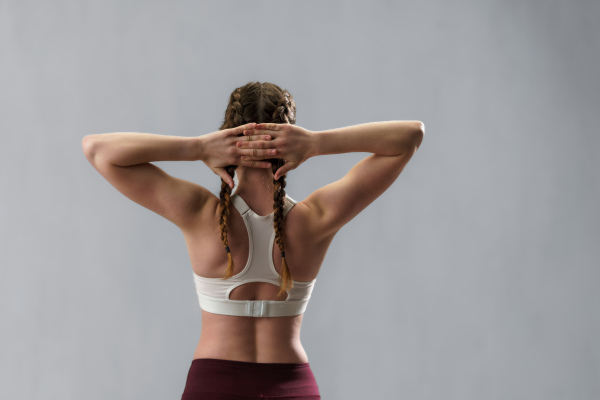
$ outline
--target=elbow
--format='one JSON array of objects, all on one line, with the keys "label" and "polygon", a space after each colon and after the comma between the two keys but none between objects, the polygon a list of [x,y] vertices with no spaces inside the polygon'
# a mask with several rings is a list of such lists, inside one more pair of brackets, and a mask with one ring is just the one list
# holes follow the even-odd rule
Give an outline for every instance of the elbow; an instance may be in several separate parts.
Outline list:
[{"label": "elbow", "polygon": [[96,145],[95,135],[88,135],[83,137],[82,142],[82,149],[84,154],[88,160],[92,161],[94,157]]},{"label": "elbow", "polygon": [[415,121],[415,131],[414,135],[415,145],[417,149],[421,144],[423,140],[425,132],[425,126],[423,122],[419,121]]},{"label": "elbow", "polygon": [[425,130],[425,126],[423,122],[421,121],[416,121],[417,125],[417,130],[421,136],[424,136]]},{"label": "elbow", "polygon": [[416,120],[409,120],[407,121],[401,121],[401,129],[397,138],[397,147],[394,148],[394,155],[402,155],[407,152],[413,152],[417,150],[421,144],[422,140],[423,140],[425,128],[423,122]]}]

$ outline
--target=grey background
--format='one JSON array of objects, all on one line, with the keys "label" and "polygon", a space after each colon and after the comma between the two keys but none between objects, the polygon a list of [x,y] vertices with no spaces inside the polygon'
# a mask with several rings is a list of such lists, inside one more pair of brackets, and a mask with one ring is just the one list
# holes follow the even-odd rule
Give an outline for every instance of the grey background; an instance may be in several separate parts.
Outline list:
[{"label": "grey background", "polygon": [[[600,397],[600,258],[598,137],[600,3],[593,1],[435,1],[409,2],[377,1],[350,2],[108,1],[0,1],[0,181],[0,399],[179,399],[202,325],[184,238],[175,225],[121,195],[92,168],[83,155],[80,142],[85,134],[130,131],[186,136],[202,135],[218,130],[231,90],[252,80],[273,82],[291,91],[298,106],[298,125],[314,131],[380,120],[417,119],[426,123],[425,142],[392,187],[339,233],[330,248],[304,319],[302,340],[324,399],[596,399]],[[344,175],[366,152],[313,158],[288,175],[288,193],[297,200]],[[162,162],[156,164],[175,176],[200,183],[216,194],[220,180],[201,162]]]}]

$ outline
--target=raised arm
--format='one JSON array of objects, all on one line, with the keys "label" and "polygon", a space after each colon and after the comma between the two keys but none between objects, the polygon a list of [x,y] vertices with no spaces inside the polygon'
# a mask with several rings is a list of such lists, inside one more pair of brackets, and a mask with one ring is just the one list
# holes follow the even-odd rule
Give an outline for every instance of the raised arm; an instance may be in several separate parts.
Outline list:
[{"label": "raised arm", "polygon": [[[240,139],[236,136],[252,124],[248,124],[239,127],[218,131],[197,137],[186,137],[129,132],[120,132],[89,135],[84,137],[82,141],[83,152],[90,163],[107,181],[128,198],[162,216],[183,229],[192,224],[195,217],[211,197],[215,197],[209,190],[195,183],[171,176],[151,162],[158,161],[202,161],[217,174],[233,187],[233,180],[225,171],[223,167],[230,165],[244,165],[263,168],[271,168],[267,163],[248,162],[240,160],[240,155],[247,154],[249,150],[237,149],[235,143]],[[260,144],[264,141],[257,137],[254,143]]]},{"label": "raised arm", "polygon": [[315,214],[312,231],[324,237],[333,235],[389,188],[402,171],[422,142],[425,128],[421,121],[387,121],[362,124],[328,130],[314,132],[315,155],[336,154],[350,152],[370,152],[375,153],[360,161],[342,178],[315,191],[303,201]]},{"label": "raised arm", "polygon": [[[352,152],[370,152],[375,153],[359,162],[342,178],[317,190],[300,202],[311,210],[311,219],[308,224],[311,237],[332,238],[339,229],[352,219],[385,191],[397,178],[420,145],[424,136],[424,124],[420,121],[386,121],[362,124],[322,131],[311,131],[297,125],[268,123],[257,124],[255,129],[244,130],[244,135],[255,136],[270,134],[274,139],[267,144],[276,148],[278,158],[286,160],[285,164],[275,172],[274,178],[278,179],[289,171],[295,169],[309,158],[314,156]],[[241,141],[237,146],[257,153],[246,159],[258,161],[275,157],[261,154],[261,149],[268,143],[255,141]]]}]

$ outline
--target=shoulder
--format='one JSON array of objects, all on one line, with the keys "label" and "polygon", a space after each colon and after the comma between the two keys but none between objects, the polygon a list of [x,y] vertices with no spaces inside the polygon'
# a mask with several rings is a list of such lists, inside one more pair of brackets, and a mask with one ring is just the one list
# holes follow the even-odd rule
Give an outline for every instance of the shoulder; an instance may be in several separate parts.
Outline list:
[{"label": "shoulder", "polygon": [[293,226],[295,231],[294,236],[299,239],[303,239],[310,242],[321,241],[321,240],[330,241],[335,234],[330,234],[322,230],[322,225],[320,221],[320,213],[318,209],[311,208],[309,204],[304,201],[291,200],[290,203],[290,209],[285,219],[288,224],[287,226]]}]

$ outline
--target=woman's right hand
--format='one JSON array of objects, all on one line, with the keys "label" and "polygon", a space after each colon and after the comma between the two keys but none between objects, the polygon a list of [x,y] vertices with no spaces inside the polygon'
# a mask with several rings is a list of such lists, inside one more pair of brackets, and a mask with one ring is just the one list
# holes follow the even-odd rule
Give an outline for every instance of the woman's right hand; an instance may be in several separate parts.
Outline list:
[{"label": "woman's right hand", "polygon": [[[270,135],[269,147],[275,147],[277,151],[275,155],[261,156],[249,156],[243,161],[256,160],[262,160],[272,158],[284,159],[287,162],[275,172],[274,179],[276,180],[289,171],[295,169],[309,158],[313,156],[317,155],[315,132],[308,130],[297,125],[282,123],[261,123],[256,125],[254,129],[246,129],[243,135]],[[238,143],[238,147],[243,148],[253,148],[258,145],[256,141],[242,141]]]}]

